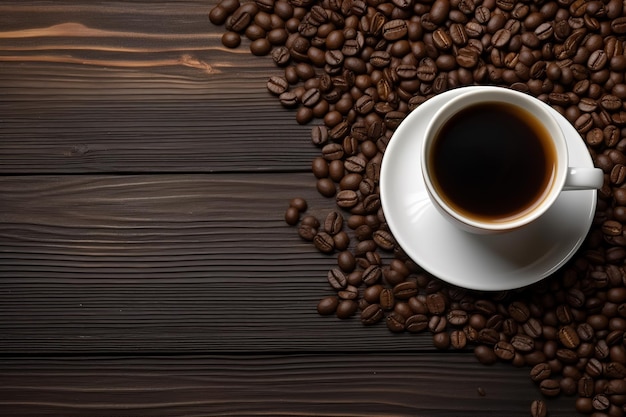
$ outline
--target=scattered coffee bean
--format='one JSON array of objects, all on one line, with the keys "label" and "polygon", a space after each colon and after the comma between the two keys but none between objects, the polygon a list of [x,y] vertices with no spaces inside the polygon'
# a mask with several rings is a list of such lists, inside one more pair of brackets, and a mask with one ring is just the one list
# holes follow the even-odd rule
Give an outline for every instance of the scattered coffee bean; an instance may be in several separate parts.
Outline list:
[{"label": "scattered coffee bean", "polygon": [[336,310],[336,314],[338,318],[342,319],[346,319],[354,315],[358,309],[358,303],[353,300],[341,300],[337,306]]},{"label": "scattered coffee bean", "polygon": [[361,313],[361,322],[367,325],[371,325],[377,323],[383,319],[384,313],[382,309],[379,304],[371,304],[365,308]]},{"label": "scattered coffee bean", "polygon": [[334,314],[339,304],[339,299],[334,296],[328,296],[321,299],[317,306],[317,310],[320,315],[329,315]]},{"label": "scattered coffee bean", "polygon": [[[577,394],[576,409],[586,414],[619,415],[626,400],[624,332],[626,328],[626,283],[623,263],[626,258],[626,243],[622,226],[626,220],[626,130],[625,38],[626,22],[620,0],[532,3],[498,0],[488,2],[437,0],[417,3],[401,0],[387,2],[295,0],[258,0],[242,4],[237,0],[223,0],[208,13],[211,23],[225,26],[222,44],[236,49],[247,36],[252,54],[271,56],[282,75],[270,75],[266,88],[283,106],[292,110],[298,124],[319,120],[321,124],[312,127],[310,140],[322,153],[311,162],[317,190],[324,197],[333,198],[337,209],[320,224],[316,217],[304,215],[307,205],[291,202],[285,213],[285,223],[297,225],[298,235],[325,254],[338,253],[330,289],[336,293],[318,302],[318,313],[348,319],[360,309],[360,321],[367,326],[383,321],[392,332],[433,332],[433,345],[439,349],[472,347],[479,362],[489,364],[500,361],[530,368],[530,375],[545,396]],[[606,172],[605,186],[600,190],[594,222],[584,246],[568,265],[538,284],[522,290],[481,295],[451,287],[430,276],[410,261],[396,244],[386,224],[379,197],[380,162],[393,133],[406,115],[432,96],[451,88],[479,84],[499,85],[528,93],[551,105],[571,123],[589,147],[594,163]],[[537,399],[531,405],[531,416],[545,416],[545,403]]]},{"label": "scattered coffee bean", "polygon": [[530,409],[530,413],[531,417],[546,417],[547,415],[547,408],[545,402],[542,400],[534,400],[531,404]]}]

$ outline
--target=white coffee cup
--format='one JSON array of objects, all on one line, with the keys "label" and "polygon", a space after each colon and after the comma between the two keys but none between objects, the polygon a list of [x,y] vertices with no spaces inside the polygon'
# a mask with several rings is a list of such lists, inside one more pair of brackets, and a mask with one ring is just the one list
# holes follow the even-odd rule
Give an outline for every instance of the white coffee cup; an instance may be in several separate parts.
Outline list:
[{"label": "white coffee cup", "polygon": [[[569,157],[566,139],[560,126],[544,103],[531,96],[514,90],[503,88],[486,87],[473,89],[454,97],[440,108],[428,123],[420,154],[423,179],[431,201],[443,216],[464,230],[481,234],[502,232],[520,228],[534,221],[544,214],[558,198],[561,192],[572,190],[586,190],[600,188],[603,184],[603,172],[598,168],[576,167],[569,166]],[[545,178],[534,194],[534,198],[518,210],[514,210],[505,214],[482,215],[467,208],[455,201],[454,196],[446,195],[442,177],[448,177],[448,184],[459,180],[459,189],[469,190],[464,201],[485,200],[477,191],[483,188],[475,187],[477,196],[474,200],[473,188],[460,186],[465,178],[461,175],[445,175],[447,172],[435,156],[442,147],[439,143],[450,128],[450,123],[456,123],[455,116],[478,109],[485,104],[498,106],[498,110],[508,108],[535,127],[530,128],[538,131],[549,162]],[[473,173],[485,171],[484,167],[489,166],[490,161],[484,159],[482,152],[478,159],[465,152],[472,140],[479,142],[478,135],[468,133],[463,146],[459,146],[461,142],[449,144],[449,154],[457,153],[471,162],[475,159],[484,160],[479,165],[468,165],[464,172]],[[522,167],[521,175],[527,175],[530,179],[537,170],[531,165]],[[503,201],[508,198],[504,197],[493,201]],[[486,124],[484,128],[486,132],[491,124]],[[490,196],[499,197],[495,194],[490,192]],[[502,141],[509,139],[502,136]],[[521,173],[516,170],[516,175]]]}]

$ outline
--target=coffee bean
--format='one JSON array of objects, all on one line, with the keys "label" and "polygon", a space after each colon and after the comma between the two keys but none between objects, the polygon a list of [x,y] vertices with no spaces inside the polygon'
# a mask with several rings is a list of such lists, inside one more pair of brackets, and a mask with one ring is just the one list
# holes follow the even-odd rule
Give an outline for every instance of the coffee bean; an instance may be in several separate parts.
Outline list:
[{"label": "coffee bean", "polygon": [[365,308],[361,313],[360,318],[362,323],[366,325],[372,325],[381,321],[384,316],[384,312],[379,304],[371,304]]},{"label": "coffee bean", "polygon": [[342,270],[338,268],[334,268],[329,271],[327,275],[327,279],[332,288],[336,290],[340,290],[345,288],[347,284],[347,280],[346,276]]},{"label": "coffee bean", "polygon": [[548,378],[540,382],[540,387],[541,393],[545,396],[550,397],[554,397],[560,395],[560,385],[557,380]]},{"label": "coffee bean", "polygon": [[385,40],[390,41],[394,41],[398,40],[407,36],[408,32],[408,27],[406,21],[403,19],[396,19],[386,22],[382,27],[382,35]]},{"label": "coffee bean", "polygon": [[515,348],[509,343],[504,341],[500,341],[494,344],[494,352],[498,358],[505,361],[509,361],[513,359],[515,355]]},{"label": "coffee bean", "polygon": [[468,313],[461,309],[455,309],[448,312],[446,317],[449,323],[454,326],[463,326],[467,323],[468,319]]},{"label": "coffee bean", "polygon": [[542,400],[533,400],[531,403],[530,409],[530,413],[531,417],[546,417],[548,413],[547,412],[547,407],[544,401]]},{"label": "coffee bean", "polygon": [[585,398],[589,398],[593,397],[595,389],[594,384],[594,380],[589,376],[584,376],[579,379],[578,384],[578,388],[577,392],[579,396]]},{"label": "coffee bean", "polygon": [[533,318],[535,317],[530,317],[524,324],[523,322],[522,328],[525,334],[534,339],[541,337],[543,332],[543,327],[538,319]]},{"label": "coffee bean", "polygon": [[237,48],[241,43],[241,37],[238,32],[230,31],[226,31],[222,36],[221,41],[224,46],[230,48]]},{"label": "coffee bean", "polygon": [[512,337],[511,339],[511,343],[516,350],[520,352],[531,352],[534,348],[534,341],[531,337],[524,335],[520,334]]},{"label": "coffee bean", "polygon": [[284,107],[291,108],[296,106],[299,104],[299,100],[296,93],[293,91],[286,91],[279,95],[280,104],[281,103]]},{"label": "coffee bean", "polygon": [[609,173],[609,178],[612,184],[619,185],[621,185],[626,179],[626,165],[620,164],[616,164],[611,170],[610,175]]},{"label": "coffee bean", "polygon": [[[284,75],[268,77],[267,89],[286,107],[294,109],[297,123],[306,124],[316,117],[324,123],[311,129],[311,142],[323,152],[311,165],[321,196],[334,197],[336,206],[350,211],[347,230],[343,230],[340,211],[328,215],[322,227],[314,216],[300,217],[306,209],[290,203],[285,215],[286,222],[298,226],[298,234],[326,254],[338,251],[336,269],[345,275],[345,284],[336,289],[338,295],[319,303],[318,311],[347,319],[360,309],[362,324],[381,322],[387,310],[387,326],[393,331],[432,331],[435,347],[462,349],[468,342],[479,343],[474,352],[483,364],[505,359],[515,366],[532,365],[531,376],[548,396],[558,391],[570,396],[578,383],[576,408],[588,413],[618,414],[612,409],[626,402],[624,331],[626,327],[626,294],[622,264],[626,258],[626,239],[621,234],[626,217],[626,156],[626,140],[622,139],[626,122],[626,91],[622,9],[620,0],[529,3],[511,1],[437,0],[428,4],[401,0],[373,5],[363,1],[258,0],[242,6],[238,0],[224,0],[208,14],[212,24],[225,24],[224,45],[237,48],[243,35],[249,38],[251,51],[259,56],[271,53],[274,64],[283,68]],[[538,97],[564,115],[584,139],[596,164],[608,177],[598,196],[598,207],[585,247],[567,270],[521,292],[494,293],[478,298],[462,293],[423,273],[394,242],[382,213],[378,188],[381,161],[393,132],[407,115],[433,95],[466,84],[499,84]],[[383,250],[394,258],[391,265],[380,257]],[[541,405],[533,403],[531,415],[541,415]],[[618,402],[605,408],[604,399]],[[351,235],[358,241],[349,248]],[[447,333],[447,324],[458,327]]]},{"label": "coffee bean", "polygon": [[443,331],[433,335],[433,346],[438,349],[441,350],[445,350],[449,348],[451,343],[450,338],[450,334],[444,331]]},{"label": "coffee bean", "polygon": [[326,197],[330,197],[334,196],[336,192],[336,188],[335,184],[331,179],[327,178],[320,178],[317,182],[317,189],[320,194]]},{"label": "coffee bean", "polygon": [[357,287],[352,285],[347,285],[344,289],[337,291],[337,295],[338,295],[340,299],[347,300],[357,300],[359,293],[359,291]]},{"label": "coffee bean", "polygon": [[417,314],[411,316],[407,318],[405,322],[405,326],[408,331],[412,333],[418,333],[423,331],[427,329],[428,327],[429,320],[427,316],[422,314]]},{"label": "coffee bean", "polygon": [[394,298],[399,299],[406,300],[416,295],[418,290],[416,282],[410,281],[405,281],[398,284],[394,286],[393,291]]},{"label": "coffee bean", "polygon": [[622,16],[615,19],[611,21],[610,26],[611,29],[613,33],[618,34],[626,34],[626,17]]},{"label": "coffee bean", "polygon": [[498,331],[492,328],[482,328],[478,333],[478,339],[480,342],[491,346],[496,344],[500,339]]},{"label": "coffee bean", "polygon": [[384,288],[380,293],[379,298],[379,302],[381,307],[385,310],[391,310],[393,307],[395,303],[395,298],[392,289],[388,288]]},{"label": "coffee bean", "polygon": [[301,224],[298,228],[298,235],[303,239],[307,241],[313,241],[319,230],[315,227],[307,224]]},{"label": "coffee bean", "polygon": [[358,303],[353,300],[341,300],[338,305],[336,311],[336,316],[341,319],[346,319],[354,315],[358,309]]},{"label": "coffee bean", "polygon": [[445,312],[446,306],[446,301],[442,294],[438,293],[430,294],[426,297],[426,303],[427,307],[431,314],[441,314]]},{"label": "coffee bean", "polygon": [[559,340],[564,347],[571,349],[577,348],[580,343],[580,340],[576,331],[572,326],[565,326],[560,328],[558,334]]},{"label": "coffee bean", "polygon": [[508,307],[508,312],[513,319],[520,323],[524,323],[528,320],[530,316],[530,312],[528,306],[522,302],[518,301],[513,301]]},{"label": "coffee bean", "polygon": [[496,362],[498,358],[492,349],[488,347],[483,345],[478,345],[480,346],[475,347],[474,352],[475,357],[477,358],[479,362],[486,365],[490,365]]},{"label": "coffee bean", "polygon": [[320,315],[329,315],[334,314],[339,304],[339,299],[335,296],[329,296],[321,299],[317,306],[317,310]]},{"label": "coffee bean", "polygon": [[617,96],[610,94],[604,94],[600,99],[600,105],[605,109],[609,111],[613,111],[617,110],[622,107],[622,102]]},{"label": "coffee bean", "polygon": [[268,54],[271,50],[272,46],[268,39],[264,38],[260,38],[255,40],[250,43],[250,50],[253,55],[260,56],[264,56]]},{"label": "coffee bean", "polygon": [[429,320],[428,325],[429,330],[433,333],[439,333],[445,331],[445,330],[447,326],[447,320],[446,318],[442,316],[434,315],[435,316],[431,316]]},{"label": "coffee bean", "polygon": [[318,232],[313,240],[315,246],[320,252],[328,254],[333,252],[335,248],[334,247],[334,242],[332,236],[325,232]]},{"label": "coffee bean", "polygon": [[405,318],[401,315],[393,311],[387,315],[386,319],[386,323],[389,330],[396,333],[404,331],[405,327]]},{"label": "coffee bean", "polygon": [[606,395],[602,394],[597,394],[599,395],[595,395],[592,399],[592,405],[593,409],[600,411],[604,411],[608,409],[610,407],[610,403],[609,399]]},{"label": "coffee bean", "polygon": [[[377,230],[373,232],[372,237],[375,243],[383,250],[388,251],[392,251],[395,247],[395,240],[392,235],[388,232],[384,230]],[[366,207],[366,210],[369,212],[373,211]]]},{"label": "coffee bean", "polygon": [[590,376],[593,378],[597,378],[601,376],[603,372],[603,368],[602,364],[598,359],[594,358],[590,358],[585,367],[585,372]]},{"label": "coffee bean", "polygon": [[536,365],[531,368],[530,373],[530,378],[535,382],[540,382],[550,377],[552,372],[550,365],[544,362]]},{"label": "coffee bean", "polygon": [[367,285],[373,285],[377,283],[380,279],[382,275],[382,271],[379,265],[369,265],[363,272],[363,282]]},{"label": "coffee bean", "polygon": [[622,379],[626,376],[626,366],[618,362],[613,361],[606,364],[604,368],[604,376],[609,378]]},{"label": "coffee bean", "polygon": [[355,191],[351,190],[340,190],[336,195],[336,202],[339,207],[344,208],[350,208],[355,206],[359,201],[358,195]]}]

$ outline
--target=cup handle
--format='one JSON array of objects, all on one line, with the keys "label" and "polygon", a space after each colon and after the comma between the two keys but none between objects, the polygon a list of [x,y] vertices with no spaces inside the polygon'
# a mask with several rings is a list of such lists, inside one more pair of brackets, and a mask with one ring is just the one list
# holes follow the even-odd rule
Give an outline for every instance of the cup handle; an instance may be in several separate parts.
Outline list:
[{"label": "cup handle", "polygon": [[604,182],[604,178],[603,171],[598,168],[591,168],[569,167],[563,190],[575,190],[598,189],[602,187]]}]

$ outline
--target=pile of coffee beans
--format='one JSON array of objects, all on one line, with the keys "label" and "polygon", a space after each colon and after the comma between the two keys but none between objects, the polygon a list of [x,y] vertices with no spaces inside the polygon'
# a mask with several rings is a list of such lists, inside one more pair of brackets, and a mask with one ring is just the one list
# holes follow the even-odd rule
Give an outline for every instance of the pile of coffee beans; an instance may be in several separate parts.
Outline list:
[{"label": "pile of coffee beans", "polygon": [[[285,213],[285,222],[297,228],[299,236],[338,261],[325,278],[332,293],[316,306],[320,315],[334,315],[343,320],[357,315],[364,326],[385,325],[393,332],[430,333],[436,349],[472,349],[480,363],[506,362],[529,369],[529,375],[544,396],[576,395],[575,410],[597,417],[626,415],[626,227],[626,53],[626,5],[620,0],[256,0],[241,4],[239,0],[222,0],[208,15],[213,24],[226,26],[221,42],[232,49],[246,42],[254,56],[269,55],[281,72],[268,76],[267,89],[287,108],[294,109],[297,124],[312,123],[311,140],[321,154],[311,162],[319,193],[336,203],[324,219],[308,214],[305,200],[294,197]],[[430,97],[450,89],[470,85],[496,85],[528,93],[551,105],[572,123],[587,145],[595,164],[606,173],[593,224],[583,247],[569,264],[547,279],[521,290],[489,293],[471,291],[447,285],[423,271],[396,244],[381,209],[378,184],[382,157],[394,131],[407,114]],[[546,402],[537,399],[530,406],[531,416],[546,416]]]}]

